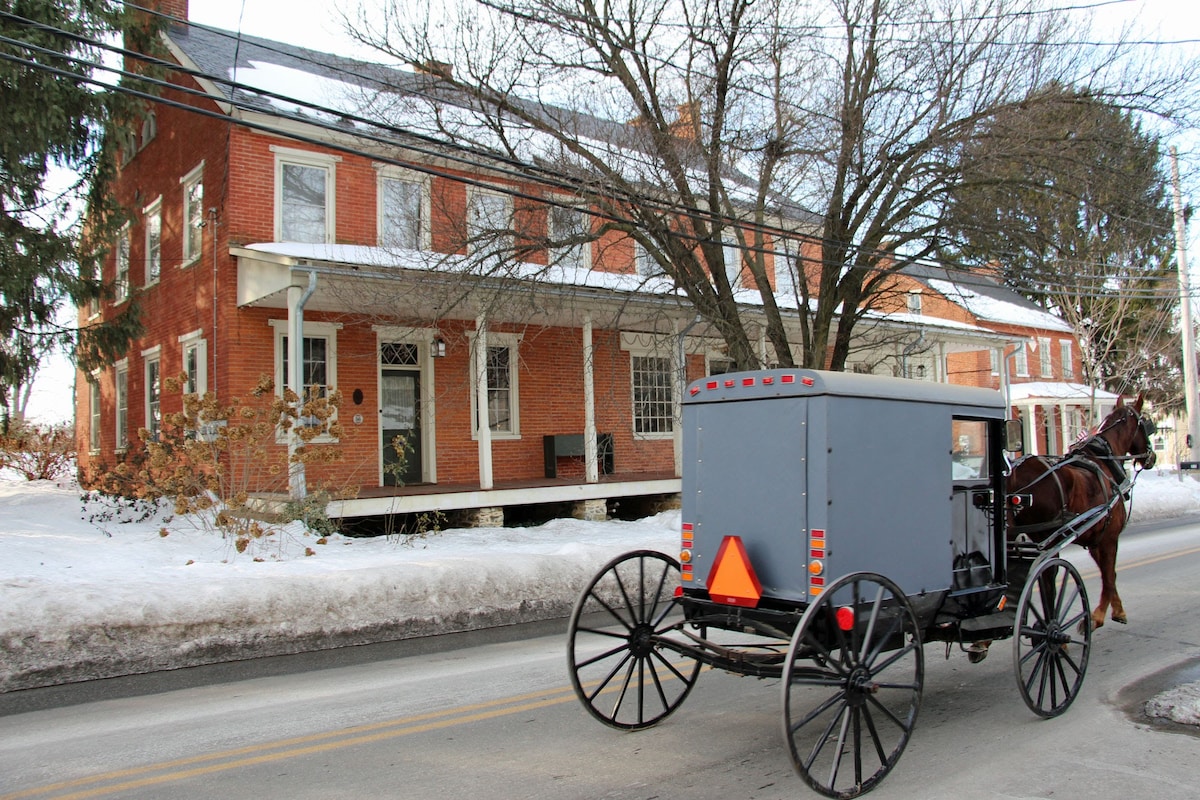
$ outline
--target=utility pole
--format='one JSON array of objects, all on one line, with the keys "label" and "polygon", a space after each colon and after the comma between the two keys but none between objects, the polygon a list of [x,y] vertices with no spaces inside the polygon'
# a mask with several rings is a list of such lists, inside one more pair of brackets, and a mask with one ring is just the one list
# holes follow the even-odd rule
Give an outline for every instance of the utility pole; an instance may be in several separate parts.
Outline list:
[{"label": "utility pole", "polygon": [[1176,253],[1180,299],[1186,410],[1188,421],[1189,460],[1197,462],[1200,451],[1200,419],[1197,415],[1197,382],[1195,345],[1191,314],[1190,288],[1186,252],[1186,235],[1176,147],[1172,146],[1170,152],[1174,202]]}]

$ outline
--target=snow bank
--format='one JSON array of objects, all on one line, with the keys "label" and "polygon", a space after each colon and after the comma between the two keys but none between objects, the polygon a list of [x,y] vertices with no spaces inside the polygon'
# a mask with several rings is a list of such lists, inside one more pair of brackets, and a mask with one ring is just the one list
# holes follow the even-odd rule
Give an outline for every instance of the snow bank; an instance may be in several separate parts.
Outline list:
[{"label": "snow bank", "polygon": [[[77,489],[48,482],[0,481],[0,691],[107,676],[435,634],[567,616],[581,587],[612,557],[640,547],[674,553],[678,545],[679,511],[635,522],[559,520],[538,527],[447,530],[422,539],[317,537],[295,526],[253,543],[244,553],[196,519],[155,515],[143,520],[122,522],[110,511],[84,504]],[[1134,491],[1134,522],[1200,513],[1200,481],[1155,473],[1141,475]]]}]

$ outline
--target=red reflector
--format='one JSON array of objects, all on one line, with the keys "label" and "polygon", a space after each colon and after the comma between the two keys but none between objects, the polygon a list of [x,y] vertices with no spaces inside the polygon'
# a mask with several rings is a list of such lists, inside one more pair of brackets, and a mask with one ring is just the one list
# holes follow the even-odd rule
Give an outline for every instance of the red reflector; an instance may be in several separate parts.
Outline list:
[{"label": "red reflector", "polygon": [[843,631],[850,631],[854,626],[855,617],[854,612],[850,607],[840,607],[836,613],[836,619],[838,627]]},{"label": "red reflector", "polygon": [[744,378],[742,381],[742,385],[747,387],[755,385],[755,379],[751,377],[752,378]]},{"label": "red reflector", "polygon": [[734,380],[726,380],[723,385],[727,388],[732,388],[736,385]]},{"label": "red reflector", "polygon": [[810,386],[810,387],[814,385],[814,379],[808,377],[802,378],[802,383],[806,386]]},{"label": "red reflector", "polygon": [[1021,504],[1021,500],[1019,496],[1012,496],[1010,499],[1011,504],[1016,506]]},{"label": "red reflector", "polygon": [[681,530],[684,532],[689,533],[693,531],[694,529],[693,523],[683,522],[681,525]]},{"label": "red reflector", "polygon": [[814,586],[824,586],[825,582],[825,577],[812,576],[810,579],[810,583]]},{"label": "red reflector", "polygon": [[824,549],[810,549],[810,556],[813,558],[824,558]]},{"label": "red reflector", "polygon": [[772,385],[774,382],[774,377],[768,376],[763,378],[763,385]]},{"label": "red reflector", "polygon": [[674,591],[674,597],[679,598],[683,596],[683,590],[682,586],[677,586]]},{"label": "red reflector", "polygon": [[795,376],[790,374],[781,376],[781,382],[786,384],[790,384],[795,382]]},{"label": "red reflector", "polygon": [[811,537],[814,539],[821,539],[826,538],[826,531],[823,529],[811,529]]},{"label": "red reflector", "polygon": [[693,396],[697,395],[700,391],[700,388],[696,386],[692,386],[690,390],[690,394]]},{"label": "red reflector", "polygon": [[708,381],[706,384],[706,388],[710,390],[714,390],[718,388],[718,381]]}]

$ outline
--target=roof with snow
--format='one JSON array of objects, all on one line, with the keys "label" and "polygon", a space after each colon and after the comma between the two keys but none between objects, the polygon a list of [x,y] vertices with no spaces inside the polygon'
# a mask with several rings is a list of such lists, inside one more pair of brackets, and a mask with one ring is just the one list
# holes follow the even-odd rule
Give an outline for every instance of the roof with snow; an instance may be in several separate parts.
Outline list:
[{"label": "roof with snow", "polygon": [[1048,312],[1033,302],[982,274],[932,265],[915,264],[903,268],[905,274],[925,284],[985,323],[1008,324],[1044,330],[1069,332],[1073,329],[1060,318]]}]

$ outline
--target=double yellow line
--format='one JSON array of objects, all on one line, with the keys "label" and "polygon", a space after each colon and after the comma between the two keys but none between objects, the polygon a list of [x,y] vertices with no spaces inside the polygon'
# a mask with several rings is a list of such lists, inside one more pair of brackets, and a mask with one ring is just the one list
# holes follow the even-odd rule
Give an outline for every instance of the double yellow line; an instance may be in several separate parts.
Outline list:
[{"label": "double yellow line", "polygon": [[14,800],[52,796],[60,800],[78,800],[128,791],[291,758],[350,747],[477,722],[565,703],[576,698],[569,686],[556,689],[514,696],[481,703],[348,728],[337,731],[315,734],[104,773],[0,795],[0,800]]}]

